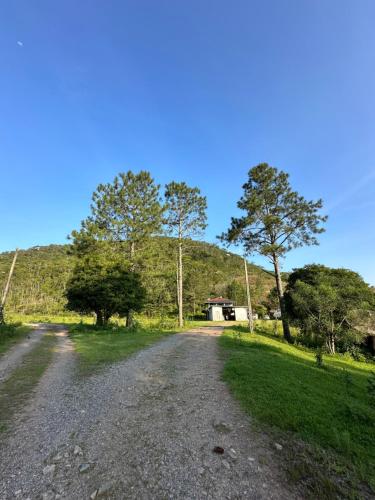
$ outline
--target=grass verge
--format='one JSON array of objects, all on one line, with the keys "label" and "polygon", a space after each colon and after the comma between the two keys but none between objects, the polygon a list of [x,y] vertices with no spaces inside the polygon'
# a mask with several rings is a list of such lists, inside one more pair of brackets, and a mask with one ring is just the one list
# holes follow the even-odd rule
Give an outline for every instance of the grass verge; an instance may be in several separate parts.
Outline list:
[{"label": "grass verge", "polygon": [[79,356],[79,367],[81,374],[90,374],[107,365],[124,359],[135,352],[151,345],[174,331],[139,327],[135,329],[127,329],[123,327],[112,326],[104,329],[93,326],[79,324],[70,327],[70,337],[75,345],[75,349]]},{"label": "grass verge", "polygon": [[4,353],[14,345],[23,339],[30,331],[30,327],[19,324],[9,324],[5,325],[0,325],[0,357]]},{"label": "grass verge", "polygon": [[4,381],[0,386],[0,432],[6,431],[14,416],[31,396],[35,387],[51,361],[56,340],[53,334],[45,334],[32,351],[25,355],[21,365],[13,370],[9,378]]},{"label": "grass verge", "polygon": [[[373,466],[375,462],[375,409],[367,392],[368,379],[375,367],[374,363],[361,363],[341,355],[324,357],[324,368],[318,368],[315,359],[315,351],[287,344],[282,340],[267,333],[258,333],[251,335],[242,327],[233,327],[226,330],[219,341],[225,357],[224,378],[247,412],[276,431],[287,431],[288,435],[309,444],[308,448],[299,447],[299,461],[295,462],[296,450],[289,440],[290,477],[301,482],[314,471],[315,477],[309,488],[314,496],[319,492],[321,498],[333,498],[337,495],[360,497],[367,485],[375,491],[375,472]],[[288,437],[284,454],[288,453]]]},{"label": "grass verge", "polygon": [[36,323],[68,324],[75,324],[79,323],[92,324],[95,322],[94,316],[83,316],[67,312],[69,313],[63,314],[28,314],[12,313],[8,313],[6,317],[9,322]]}]

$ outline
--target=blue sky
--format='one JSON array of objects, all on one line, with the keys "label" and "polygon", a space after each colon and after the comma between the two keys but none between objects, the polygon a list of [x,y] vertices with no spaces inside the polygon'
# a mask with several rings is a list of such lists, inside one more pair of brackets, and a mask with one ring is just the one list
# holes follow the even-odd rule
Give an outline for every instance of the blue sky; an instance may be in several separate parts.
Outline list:
[{"label": "blue sky", "polygon": [[323,198],[330,218],[320,246],[294,250],[284,261],[284,270],[314,262],[351,268],[361,273],[367,281],[375,285],[375,34],[373,27],[375,8],[374,0],[277,0],[241,1],[175,0],[93,1],[5,0],[0,3],[0,136],[1,228],[0,251],[66,241],[66,236],[88,213],[91,194],[99,182],[109,182],[118,171],[148,169],[161,185],[175,179],[199,186],[208,199],[209,225],[205,239],[211,241],[228,226],[250,167],[265,161],[290,173],[292,186],[307,198]]}]

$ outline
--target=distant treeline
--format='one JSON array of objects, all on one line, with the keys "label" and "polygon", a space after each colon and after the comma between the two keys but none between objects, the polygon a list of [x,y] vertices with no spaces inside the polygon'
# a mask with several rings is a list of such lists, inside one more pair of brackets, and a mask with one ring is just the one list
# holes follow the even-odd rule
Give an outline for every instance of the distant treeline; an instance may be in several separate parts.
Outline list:
[{"label": "distant treeline", "polygon": [[[71,254],[69,245],[49,245],[20,250],[7,304],[7,311],[26,314],[56,314],[64,312],[66,303],[66,285],[74,267],[75,257]],[[209,296],[225,296],[240,305],[246,304],[246,294],[244,280],[244,267],[242,258],[215,245],[197,241],[189,241],[185,258],[185,282],[184,293],[186,315],[199,315],[202,310],[202,305]],[[177,310],[177,284],[176,280],[177,262],[175,246],[171,238],[163,237],[153,237],[147,246],[147,258],[142,261],[142,277],[147,293],[145,313],[149,315],[166,315]],[[249,269],[252,298],[255,309],[260,312],[265,310],[263,303],[267,300],[268,295],[274,284],[274,278],[257,266],[250,264]],[[12,252],[0,253],[0,287],[4,285],[13,254]]]}]

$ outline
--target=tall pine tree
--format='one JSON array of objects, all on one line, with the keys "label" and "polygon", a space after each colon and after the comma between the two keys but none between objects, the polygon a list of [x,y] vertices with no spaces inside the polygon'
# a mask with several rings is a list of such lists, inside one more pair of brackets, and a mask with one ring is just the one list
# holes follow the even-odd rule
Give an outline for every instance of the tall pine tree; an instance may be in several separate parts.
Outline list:
[{"label": "tall pine tree", "polygon": [[[142,253],[147,246],[146,244],[150,237],[161,233],[163,220],[163,207],[160,200],[159,191],[160,186],[155,183],[149,172],[143,170],[136,174],[129,170],[128,172],[117,175],[112,183],[100,184],[92,195],[91,214],[87,219],[82,222],[80,232],[73,231],[72,235],[76,245],[84,244],[84,241],[91,238],[108,241],[119,244],[115,245],[115,249],[127,249],[126,258],[130,265],[130,270],[135,271],[139,270]],[[131,310],[127,316],[127,325],[130,326],[132,319]]]},{"label": "tall pine tree", "polygon": [[267,257],[273,265],[285,339],[291,342],[291,335],[285,309],[284,297],[280,266],[280,258],[294,248],[306,245],[318,245],[316,235],[325,231],[321,225],[328,217],[320,215],[319,211],[322,207],[322,200],[315,201],[308,201],[290,188],[289,175],[270,166],[266,162],[254,167],[249,171],[248,180],[243,186],[243,195],[236,206],[246,213],[241,218],[232,218],[229,230],[221,236],[222,242],[243,244],[247,254],[258,253]]},{"label": "tall pine tree", "polygon": [[183,327],[183,255],[184,247],[187,239],[200,235],[206,227],[206,211],[207,205],[206,198],[200,194],[200,190],[196,187],[192,188],[183,182],[180,183],[172,182],[166,185],[165,195],[166,207],[166,224],[170,234],[176,238],[177,242],[178,263],[177,264],[177,293],[179,316],[179,326]]}]

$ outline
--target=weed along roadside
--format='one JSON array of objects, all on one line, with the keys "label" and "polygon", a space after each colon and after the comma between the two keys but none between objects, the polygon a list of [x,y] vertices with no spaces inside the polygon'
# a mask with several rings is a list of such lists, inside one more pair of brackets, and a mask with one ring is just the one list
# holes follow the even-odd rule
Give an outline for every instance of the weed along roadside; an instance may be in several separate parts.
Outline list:
[{"label": "weed along roadside", "polygon": [[0,325],[0,356],[6,352],[12,347],[23,340],[29,333],[31,329],[29,326],[22,325],[22,323],[16,323],[8,325]]},{"label": "weed along roadside", "polygon": [[[249,334],[244,327],[227,328],[219,341],[225,362],[223,376],[233,394],[249,414],[254,417],[261,427],[275,434],[276,438],[281,439],[285,448],[286,466],[293,480],[305,483],[313,494],[328,494],[330,489],[338,495],[363,494],[367,497],[375,486],[375,475],[373,467],[375,460],[375,408],[368,388],[372,379],[373,363],[357,362],[346,355],[324,356],[324,366],[320,367],[314,350],[288,344],[279,337],[259,328],[255,334]],[[316,476],[313,482],[310,476]]]}]

